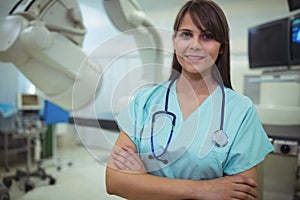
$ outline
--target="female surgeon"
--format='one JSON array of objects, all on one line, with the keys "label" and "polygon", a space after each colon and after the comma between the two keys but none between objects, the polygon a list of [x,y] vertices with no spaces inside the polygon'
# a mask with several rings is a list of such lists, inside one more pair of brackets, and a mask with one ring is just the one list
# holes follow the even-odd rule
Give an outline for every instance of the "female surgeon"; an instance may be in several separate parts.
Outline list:
[{"label": "female surgeon", "polygon": [[185,3],[177,15],[174,25],[174,32],[172,37],[174,49],[173,70],[170,79],[161,84],[138,91],[126,109],[117,115],[117,120],[121,131],[111,154],[106,170],[106,182],[107,192],[131,200],[150,200],[203,199],[207,200],[234,199],[257,199],[257,165],[264,160],[265,156],[272,151],[273,147],[263,129],[254,106],[250,99],[232,90],[230,78],[230,71],[229,30],[227,21],[223,12],[217,4],[210,0],[191,0]]}]

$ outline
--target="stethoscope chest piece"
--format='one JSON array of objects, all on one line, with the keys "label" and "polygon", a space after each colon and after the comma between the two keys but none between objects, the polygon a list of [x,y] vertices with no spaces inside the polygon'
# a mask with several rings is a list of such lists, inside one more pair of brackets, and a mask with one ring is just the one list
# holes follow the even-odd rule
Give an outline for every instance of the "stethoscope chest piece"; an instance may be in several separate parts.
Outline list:
[{"label": "stethoscope chest piece", "polygon": [[228,137],[226,133],[222,130],[219,130],[215,131],[215,132],[213,136],[213,140],[218,147],[223,147],[227,145],[228,141]]}]

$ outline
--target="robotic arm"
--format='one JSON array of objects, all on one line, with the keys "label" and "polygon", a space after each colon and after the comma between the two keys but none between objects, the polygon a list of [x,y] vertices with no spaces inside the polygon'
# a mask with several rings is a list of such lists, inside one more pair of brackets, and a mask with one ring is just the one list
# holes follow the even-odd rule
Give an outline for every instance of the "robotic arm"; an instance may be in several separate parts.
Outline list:
[{"label": "robotic arm", "polygon": [[45,94],[45,98],[51,100],[67,110],[77,109],[89,103],[94,94],[82,94],[88,97],[80,102],[76,100],[77,104],[72,106],[72,95],[73,85],[77,80],[83,84],[90,84],[90,87],[95,87],[95,82],[100,76],[100,70],[95,66],[91,65],[87,67],[88,70],[98,72],[96,73],[88,73],[92,81],[81,80],[77,73],[81,65],[86,60],[86,55],[82,52],[80,47],[85,33],[85,29],[82,23],[79,9],[76,2],[67,0],[62,1],[41,0],[37,1],[19,1],[12,10],[9,15],[5,20],[0,22],[0,34],[4,42],[0,46],[0,60],[14,63],[22,73],[23,73]]},{"label": "robotic arm", "polygon": [[[103,4],[107,14],[112,22],[116,28],[122,32],[127,32],[133,35],[136,43],[139,49],[139,53],[143,64],[147,64],[151,63],[158,64],[163,64],[163,58],[162,43],[160,35],[152,22],[141,9],[136,1],[137,0],[103,0]],[[162,70],[155,70],[152,78],[156,84],[162,81]],[[160,69],[160,67],[157,67],[154,69]],[[134,29],[136,31],[129,31]]]},{"label": "robotic arm", "polygon": [[[45,98],[53,102],[67,110],[77,110],[86,106],[94,100],[100,88],[99,80],[101,77],[101,70],[99,66],[88,59],[84,52],[82,51],[81,46],[86,31],[82,21],[80,10],[76,0],[20,0],[13,8],[9,14],[4,20],[0,21],[0,61],[13,63],[40,91],[44,93]],[[140,10],[135,2],[130,0],[103,0],[106,10],[114,25],[121,31],[125,31],[133,28],[142,27],[151,27],[151,24]],[[136,41],[141,46],[147,46],[149,42],[149,34],[154,35],[150,42],[151,46],[159,47],[160,43],[159,36],[153,29],[149,29],[148,33],[141,32],[135,35]],[[155,52],[154,54],[142,55],[142,61],[149,60],[156,63],[162,58],[159,52]],[[125,18],[119,18],[118,14],[123,14]]]},{"label": "robotic arm", "polygon": [[[81,49],[81,45],[85,32],[85,28],[82,23],[80,11],[76,1],[68,0],[34,0],[28,1],[20,0],[14,7],[7,18],[0,22],[0,36],[2,39],[0,46],[0,60],[6,62],[11,62],[17,66],[20,71],[32,81],[40,91],[44,92],[45,98],[68,110],[75,110],[83,107],[93,100],[96,91],[99,89],[98,82],[101,72],[99,67],[92,63],[86,62],[86,56]],[[75,83],[89,90],[82,90],[82,97],[72,103],[72,99],[73,87]],[[80,67],[84,68],[84,73],[78,74]]]}]

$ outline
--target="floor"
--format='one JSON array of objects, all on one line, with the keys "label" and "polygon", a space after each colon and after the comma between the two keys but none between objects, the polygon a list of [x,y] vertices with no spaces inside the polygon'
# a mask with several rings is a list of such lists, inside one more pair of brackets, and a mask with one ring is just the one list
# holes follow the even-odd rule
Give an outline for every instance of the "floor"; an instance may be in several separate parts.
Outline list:
[{"label": "floor", "polygon": [[[45,167],[47,173],[53,176],[56,180],[56,185],[49,185],[49,181],[42,180],[35,178],[30,179],[35,185],[34,189],[28,192],[24,192],[24,180],[14,181],[9,191],[10,195],[10,200],[55,200],[59,199],[70,200],[79,200],[86,199],[91,200],[95,199],[100,200],[121,200],[121,198],[107,194],[105,188],[105,160],[107,160],[109,154],[109,150],[97,149],[97,154],[101,159],[95,159],[95,153],[91,154],[91,150],[84,147],[75,133],[70,133],[68,134],[60,135],[58,139],[56,156],[62,162],[56,162],[58,159],[46,160],[43,164]],[[286,156],[273,154],[275,155],[269,156],[265,163],[266,170],[264,172],[264,178],[266,185],[264,183],[264,200],[297,200],[291,194],[291,186],[295,184],[292,181],[295,175],[292,169],[297,163],[297,158]],[[18,169],[24,169],[24,165],[14,165],[11,169],[9,174],[5,172],[4,168],[0,166],[0,174],[2,178],[14,172]],[[61,169],[57,171],[57,167],[61,167]],[[71,167],[67,164],[71,162]]]},{"label": "floor", "polygon": [[[24,180],[14,181],[9,191],[10,195],[10,200],[54,200],[61,199],[68,200],[87,199],[91,200],[95,199],[99,200],[115,200],[122,199],[117,197],[108,195],[105,190],[105,165],[97,161],[89,153],[73,136],[70,143],[70,137],[67,137],[64,143],[68,145],[58,145],[57,153],[56,154],[60,161],[55,160],[47,160],[44,164],[47,173],[52,175],[56,180],[56,184],[50,186],[48,180],[42,180],[35,178],[29,179],[35,184],[34,189],[24,193]],[[21,165],[17,165],[10,169],[11,173],[18,169],[25,168]],[[1,167],[0,172],[3,177],[8,175]],[[110,152],[106,151],[102,151],[104,156],[108,156]],[[57,170],[57,166],[61,166],[61,170]],[[71,166],[67,165],[71,162]]]}]

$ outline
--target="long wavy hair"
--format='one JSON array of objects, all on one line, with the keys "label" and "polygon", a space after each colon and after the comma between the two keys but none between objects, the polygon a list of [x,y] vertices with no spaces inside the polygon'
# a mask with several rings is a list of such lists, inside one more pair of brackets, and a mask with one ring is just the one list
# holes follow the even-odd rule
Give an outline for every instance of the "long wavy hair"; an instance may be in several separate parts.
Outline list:
[{"label": "long wavy hair", "polygon": [[[232,89],[230,74],[230,56],[229,33],[229,28],[227,20],[225,15],[221,8],[214,2],[210,0],[191,0],[184,4],[184,5],[177,14],[173,28],[174,33],[175,35],[178,30],[181,22],[186,13],[189,13],[191,17],[194,24],[201,30],[203,30],[202,24],[209,31],[211,32],[216,40],[221,43],[221,47],[219,56],[217,58],[215,63],[217,67],[213,67],[213,75],[215,79],[219,82],[220,78],[225,86]],[[172,71],[169,79],[172,80],[178,78],[182,70],[182,67],[178,61],[174,50],[173,56],[172,67]]]}]

